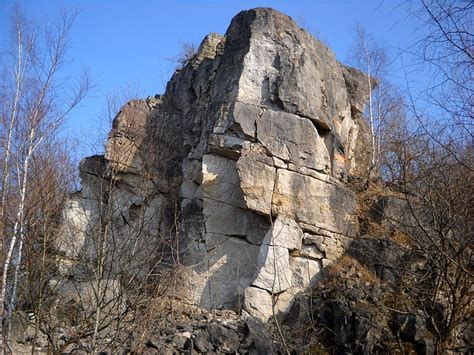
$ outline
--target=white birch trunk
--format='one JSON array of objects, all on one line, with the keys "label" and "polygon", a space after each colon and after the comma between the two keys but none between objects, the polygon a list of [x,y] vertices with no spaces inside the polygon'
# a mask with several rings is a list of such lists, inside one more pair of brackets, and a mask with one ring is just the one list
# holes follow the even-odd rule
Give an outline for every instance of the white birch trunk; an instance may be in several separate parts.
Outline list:
[{"label": "white birch trunk", "polygon": [[[0,252],[2,256],[5,250],[6,242],[4,231],[5,204],[6,204],[7,187],[9,179],[12,138],[13,132],[17,118],[19,105],[22,89],[25,67],[26,69],[26,59],[23,58],[23,34],[21,28],[17,27],[16,36],[17,34],[17,55],[15,73],[15,90],[9,124],[7,130],[7,137],[4,152],[1,192],[0,219]],[[4,307],[5,302],[7,273],[8,267],[5,259],[4,263],[1,267],[2,272],[1,276],[0,293],[0,348],[2,352],[6,352],[6,343],[3,328],[5,308]]]}]

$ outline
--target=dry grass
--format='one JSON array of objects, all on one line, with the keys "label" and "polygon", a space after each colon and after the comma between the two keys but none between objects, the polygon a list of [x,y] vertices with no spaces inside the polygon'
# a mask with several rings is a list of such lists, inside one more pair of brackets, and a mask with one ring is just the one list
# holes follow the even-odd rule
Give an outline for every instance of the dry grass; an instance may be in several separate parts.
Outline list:
[{"label": "dry grass", "polygon": [[413,241],[407,234],[397,231],[396,231],[390,235],[390,240],[391,240],[400,246],[406,248],[412,246],[414,242]]},{"label": "dry grass", "polygon": [[345,254],[335,261],[332,265],[328,267],[326,271],[327,279],[338,283],[337,278],[349,273],[353,274],[357,276],[360,282],[364,283],[368,283],[372,285],[377,284],[380,282],[376,275],[366,267],[357,260],[351,256]]}]

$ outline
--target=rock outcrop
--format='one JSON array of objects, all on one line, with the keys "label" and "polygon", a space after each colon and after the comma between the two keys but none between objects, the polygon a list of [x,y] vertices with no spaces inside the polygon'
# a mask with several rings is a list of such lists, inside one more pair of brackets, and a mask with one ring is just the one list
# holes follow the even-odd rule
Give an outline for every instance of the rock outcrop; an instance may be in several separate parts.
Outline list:
[{"label": "rock outcrop", "polygon": [[357,197],[346,184],[347,176],[364,173],[367,165],[365,149],[368,130],[361,116],[367,95],[367,77],[354,69],[342,66],[329,49],[298,26],[287,16],[271,9],[259,8],[239,13],[232,21],[225,35],[210,34],[202,42],[197,53],[172,76],[164,95],[128,103],[116,117],[107,144],[105,156],[86,158],[81,164],[82,191],[73,196],[65,210],[62,228],[63,273],[76,273],[78,256],[92,250],[88,245],[97,233],[104,233],[104,222],[117,240],[114,256],[126,253],[127,257],[110,260],[110,270],[122,267],[119,263],[127,262],[128,269],[159,252],[163,260],[183,266],[173,292],[202,307],[242,310],[263,321],[278,313],[289,310],[296,295],[316,283],[322,269],[343,254],[348,243],[358,232]]}]

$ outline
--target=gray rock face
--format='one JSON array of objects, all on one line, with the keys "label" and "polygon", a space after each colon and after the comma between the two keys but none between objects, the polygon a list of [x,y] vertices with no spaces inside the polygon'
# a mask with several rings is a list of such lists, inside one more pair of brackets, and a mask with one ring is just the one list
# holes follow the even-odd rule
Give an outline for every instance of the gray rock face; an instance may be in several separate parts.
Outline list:
[{"label": "gray rock face", "polygon": [[[357,197],[345,184],[346,175],[364,171],[367,158],[356,149],[365,144],[367,129],[360,115],[367,96],[366,76],[339,63],[330,50],[293,22],[288,16],[266,7],[241,12],[233,19],[224,37],[213,33],[204,39],[198,51],[171,79],[164,95],[130,102],[118,114],[109,137],[105,156],[94,169],[90,167],[90,157],[82,166],[83,191],[73,197],[64,214],[64,238],[72,239],[80,232],[83,249],[101,222],[95,219],[104,204],[112,208],[110,223],[119,241],[125,245],[136,238],[153,250],[158,240],[172,241],[174,246],[164,258],[169,261],[179,259],[182,266],[180,297],[209,308],[243,308],[250,314],[266,322],[272,315],[288,310],[295,296],[317,281],[321,268],[341,255],[348,240],[358,234]],[[80,253],[70,252],[66,269]]]},{"label": "gray rock face", "polygon": [[284,161],[291,162],[297,166],[304,167],[325,172],[328,172],[330,168],[330,159],[328,150],[323,139],[319,134],[313,123],[309,120],[293,114],[282,112],[267,110],[256,122],[258,139],[265,148],[269,151],[271,155]]}]

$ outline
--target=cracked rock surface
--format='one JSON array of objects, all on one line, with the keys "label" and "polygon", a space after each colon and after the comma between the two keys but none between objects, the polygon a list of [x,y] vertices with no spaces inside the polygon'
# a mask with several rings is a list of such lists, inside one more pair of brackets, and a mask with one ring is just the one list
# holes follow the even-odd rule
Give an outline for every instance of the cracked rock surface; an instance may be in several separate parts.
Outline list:
[{"label": "cracked rock surface", "polygon": [[[358,234],[357,197],[346,185],[347,176],[362,173],[367,165],[367,157],[359,147],[366,145],[367,127],[361,116],[368,93],[365,75],[338,62],[331,50],[295,24],[288,16],[267,7],[240,12],[232,21],[225,35],[210,34],[201,43],[198,53],[173,75],[163,95],[128,103],[116,117],[108,141],[105,157],[86,158],[81,165],[82,191],[74,195],[64,212],[63,238],[75,240],[74,244],[64,243],[63,272],[72,272],[75,254],[87,247],[88,232],[98,223],[93,218],[99,214],[99,201],[106,192],[110,198],[113,185],[113,228],[119,240],[130,240],[134,230],[146,230],[145,237],[135,242],[150,249],[158,236],[166,236],[179,218],[179,256],[184,268],[180,286],[175,291],[190,302],[210,309],[219,308],[242,310],[263,321],[290,308],[295,296],[317,282],[321,269],[343,253],[347,240]],[[203,349],[213,339],[201,340]],[[146,224],[138,216],[145,210]]]}]

